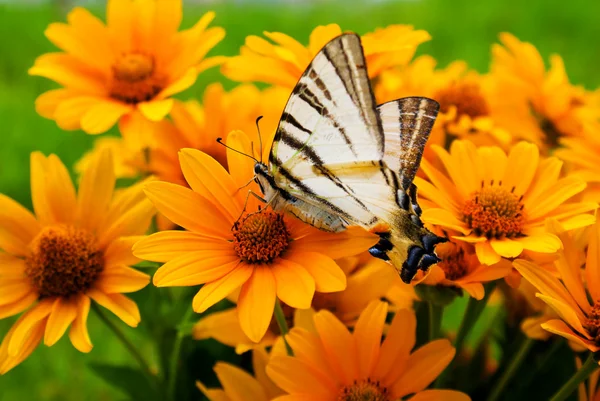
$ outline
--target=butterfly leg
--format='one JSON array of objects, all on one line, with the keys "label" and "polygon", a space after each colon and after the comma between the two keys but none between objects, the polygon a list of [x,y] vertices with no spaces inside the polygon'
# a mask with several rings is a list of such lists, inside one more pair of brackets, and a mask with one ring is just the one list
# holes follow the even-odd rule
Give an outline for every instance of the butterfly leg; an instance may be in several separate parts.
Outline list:
[{"label": "butterfly leg", "polygon": [[247,193],[242,211],[239,216],[234,223],[235,227],[239,221],[242,217],[246,211],[247,205],[250,195],[254,196],[256,198],[260,201],[267,204],[269,203],[262,197],[258,194],[251,190],[250,189]]}]

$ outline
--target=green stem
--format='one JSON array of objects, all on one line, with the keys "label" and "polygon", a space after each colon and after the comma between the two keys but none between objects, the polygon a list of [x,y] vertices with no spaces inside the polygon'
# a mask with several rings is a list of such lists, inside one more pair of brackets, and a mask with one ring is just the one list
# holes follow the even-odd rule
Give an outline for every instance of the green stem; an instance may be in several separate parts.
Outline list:
[{"label": "green stem", "polygon": [[149,364],[135,345],[127,338],[123,332],[105,313],[98,305],[92,302],[92,308],[96,314],[113,332],[139,364],[143,372],[150,384],[155,385],[157,384],[157,376],[152,371]]},{"label": "green stem", "polygon": [[429,342],[439,338],[441,334],[441,326],[443,315],[444,306],[437,305],[432,302],[428,302],[429,328]]},{"label": "green stem", "polygon": [[515,374],[532,347],[536,341],[528,337],[524,336],[518,350],[513,356],[507,367],[504,370],[501,376],[495,384],[488,397],[488,401],[496,401],[505,389],[505,388]]},{"label": "green stem", "polygon": [[551,399],[551,401],[561,401],[565,400],[576,390],[580,383],[581,383],[586,379],[599,367],[597,362],[595,361],[592,353],[590,353],[587,359],[584,364],[554,395]]},{"label": "green stem", "polygon": [[279,300],[277,297],[275,304],[274,314],[282,336],[286,349],[288,355],[293,357],[293,351],[286,338],[287,333],[288,334],[289,330],[285,316]]},{"label": "green stem", "polygon": [[173,401],[177,401],[177,381],[179,369],[179,360],[183,341],[189,333],[180,327],[185,325],[193,314],[193,310],[190,306],[187,310],[177,328],[177,333],[174,342],[169,362],[168,383],[168,392],[169,400]]}]

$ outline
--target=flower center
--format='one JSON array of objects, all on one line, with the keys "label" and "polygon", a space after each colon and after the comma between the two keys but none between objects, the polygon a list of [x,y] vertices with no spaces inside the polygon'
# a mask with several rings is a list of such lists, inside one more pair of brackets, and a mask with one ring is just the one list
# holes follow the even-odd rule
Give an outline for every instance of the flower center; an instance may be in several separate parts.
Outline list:
[{"label": "flower center", "polygon": [[58,296],[67,297],[84,292],[89,289],[103,269],[104,265],[103,253],[98,249],[95,237],[87,231],[70,226],[54,226],[44,228],[33,241],[30,247],[31,253],[26,259],[26,273],[41,297],[49,297]]},{"label": "flower center", "polygon": [[390,401],[390,395],[386,387],[382,386],[379,381],[372,381],[369,377],[365,380],[357,381],[355,380],[352,384],[341,389],[337,398],[338,401]]},{"label": "flower center", "polygon": [[467,115],[473,118],[481,116],[485,116],[489,114],[488,105],[481,93],[480,87],[476,84],[471,82],[456,82],[439,91],[434,98],[440,103],[440,111],[446,113],[451,106],[456,106],[457,116],[463,115]]},{"label": "flower center", "polygon": [[498,239],[515,237],[521,235],[525,220],[523,213],[524,206],[521,198],[514,193],[514,186],[511,191],[507,191],[502,185],[493,186],[493,179],[490,186],[485,188],[482,181],[482,189],[473,193],[470,200],[465,203],[463,207],[463,221],[465,221],[477,236],[485,236],[489,239],[494,238]]},{"label": "flower center", "polygon": [[240,258],[249,263],[270,263],[278,257],[287,249],[289,242],[289,235],[284,222],[282,214],[268,211],[262,211],[257,213],[249,214],[235,224],[232,230],[234,238],[234,249]]},{"label": "flower center", "polygon": [[469,262],[466,258],[464,248],[452,242],[445,242],[447,243],[438,244],[435,249],[437,256],[442,260],[437,265],[444,271],[445,277],[449,280],[457,280],[465,276],[468,272]]},{"label": "flower center", "polygon": [[156,74],[155,62],[153,57],[142,53],[129,53],[121,56],[112,66],[113,74],[111,93],[112,97],[127,103],[134,104],[141,102],[150,100],[160,92],[166,84],[166,80],[162,77]]},{"label": "flower center", "polygon": [[595,303],[584,324],[584,328],[588,331],[589,335],[593,337],[593,341],[597,344],[600,344],[600,300],[595,302]]}]

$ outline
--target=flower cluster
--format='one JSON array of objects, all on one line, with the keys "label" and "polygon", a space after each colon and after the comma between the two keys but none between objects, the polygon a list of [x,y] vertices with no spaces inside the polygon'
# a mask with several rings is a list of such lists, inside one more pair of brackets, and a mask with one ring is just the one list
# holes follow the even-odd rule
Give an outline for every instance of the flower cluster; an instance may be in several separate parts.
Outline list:
[{"label": "flower cluster", "polygon": [[[435,247],[439,262],[416,276],[411,285],[403,284],[393,266],[367,253],[381,237],[354,225],[339,233],[325,232],[262,202],[254,164],[267,159],[285,103],[305,68],[327,42],[345,32],[336,24],[315,27],[306,44],[278,31],[247,37],[237,56],[206,56],[226,36],[223,28],[209,26],[216,14],[208,12],[187,30],[179,30],[183,8],[181,0],[108,0],[106,24],[81,7],[70,12],[65,23],[52,23],[44,33],[61,51],[39,56],[28,73],[53,80],[62,87],[40,94],[35,104],[37,112],[63,129],[101,135],[116,125],[121,137],[101,136],[74,167],[79,182],[77,191],[67,167],[54,155],[31,154],[31,190],[33,213],[6,196],[0,194],[0,318],[19,316],[0,344],[0,374],[5,374],[25,360],[41,342],[52,347],[66,332],[75,349],[87,353],[93,349],[87,321],[90,308],[126,342],[150,382],[164,389],[166,399],[175,400],[184,385],[178,381],[183,337],[217,340],[241,354],[252,352],[252,375],[241,365],[219,361],[213,368],[223,388],[210,387],[206,377],[197,377],[197,387],[209,400],[320,400],[324,401],[469,400],[469,392],[495,400],[535,341],[554,341],[564,336],[574,352],[600,352],[600,219],[595,216],[600,198],[600,95],[569,83],[561,56],[551,56],[548,69],[536,47],[504,32],[493,46],[490,72],[478,73],[461,60],[440,69],[431,55],[414,56],[419,45],[431,39],[427,32],[405,25],[392,25],[361,36],[369,76],[378,104],[408,96],[430,97],[441,106],[415,181],[424,225],[448,241]],[[153,317],[169,335],[170,363],[152,366],[104,312],[107,308],[129,326],[136,327],[142,318],[136,302],[124,295],[144,288],[151,280],[153,296],[158,299],[157,316],[166,308],[176,315],[179,301],[198,315],[193,323]],[[488,333],[501,327],[530,340],[511,363],[507,348],[494,357],[489,350],[498,345],[488,334],[475,346],[468,336],[479,316],[499,310],[506,323],[492,319]],[[219,81],[208,85],[201,99],[176,100],[172,97],[192,86],[201,72],[218,65],[223,76],[240,84],[227,91]],[[442,322],[442,311],[462,296],[468,299],[458,331]],[[564,393],[574,389],[598,367],[595,362],[577,360],[580,377]],[[195,287],[193,296],[174,299],[169,287]],[[482,366],[466,386],[463,376],[478,363]],[[587,389],[591,400],[599,377],[594,374]]]}]

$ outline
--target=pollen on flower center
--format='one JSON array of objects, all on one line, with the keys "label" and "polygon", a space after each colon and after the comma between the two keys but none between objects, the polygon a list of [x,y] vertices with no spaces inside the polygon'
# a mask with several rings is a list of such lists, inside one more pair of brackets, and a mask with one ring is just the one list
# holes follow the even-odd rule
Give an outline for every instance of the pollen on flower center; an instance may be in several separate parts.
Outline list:
[{"label": "pollen on flower center", "polygon": [[489,115],[488,104],[481,93],[480,88],[477,84],[465,82],[462,83],[455,83],[439,91],[434,97],[439,103],[441,112],[447,112],[451,106],[455,106],[457,111],[457,115],[467,115],[472,118]]},{"label": "pollen on flower center", "polygon": [[287,248],[289,243],[289,234],[285,225],[282,214],[268,211],[262,211],[257,213],[249,214],[235,224],[232,230],[234,238],[234,248],[240,258],[249,263],[270,263],[283,253]]},{"label": "pollen on flower center", "polygon": [[522,234],[525,218],[523,214],[523,206],[522,198],[514,194],[514,188],[510,191],[501,185],[493,186],[493,180],[490,186],[485,186],[482,182],[482,189],[473,193],[470,199],[463,205],[463,219],[469,226],[477,236],[486,236],[488,239],[495,238],[499,239],[516,237]]},{"label": "pollen on flower center", "polygon": [[587,317],[587,318],[583,323],[584,327],[588,332],[591,337],[596,344],[600,344],[600,300],[597,300],[594,305]]},{"label": "pollen on flower center", "polygon": [[367,380],[355,381],[350,385],[343,387],[340,391],[337,398],[338,401],[390,401],[390,395],[387,388],[381,385],[380,381],[374,381],[369,378],[365,379]]},{"label": "pollen on flower center", "polygon": [[124,102],[134,104],[153,99],[164,87],[167,81],[156,72],[156,67],[154,57],[140,53],[129,53],[121,56],[112,66],[113,76],[111,91],[111,96]]},{"label": "pollen on flower center", "polygon": [[33,241],[30,247],[31,254],[26,258],[26,273],[41,297],[51,297],[56,296],[67,297],[84,292],[90,288],[104,267],[103,253],[98,249],[95,237],[88,231],[70,226],[51,226],[43,229]]},{"label": "pollen on flower center", "polygon": [[437,256],[442,260],[436,265],[444,271],[445,277],[449,280],[457,280],[465,276],[468,272],[469,263],[465,258],[465,252],[463,248],[456,244],[451,242],[445,242],[447,243],[438,244],[435,249]]}]

